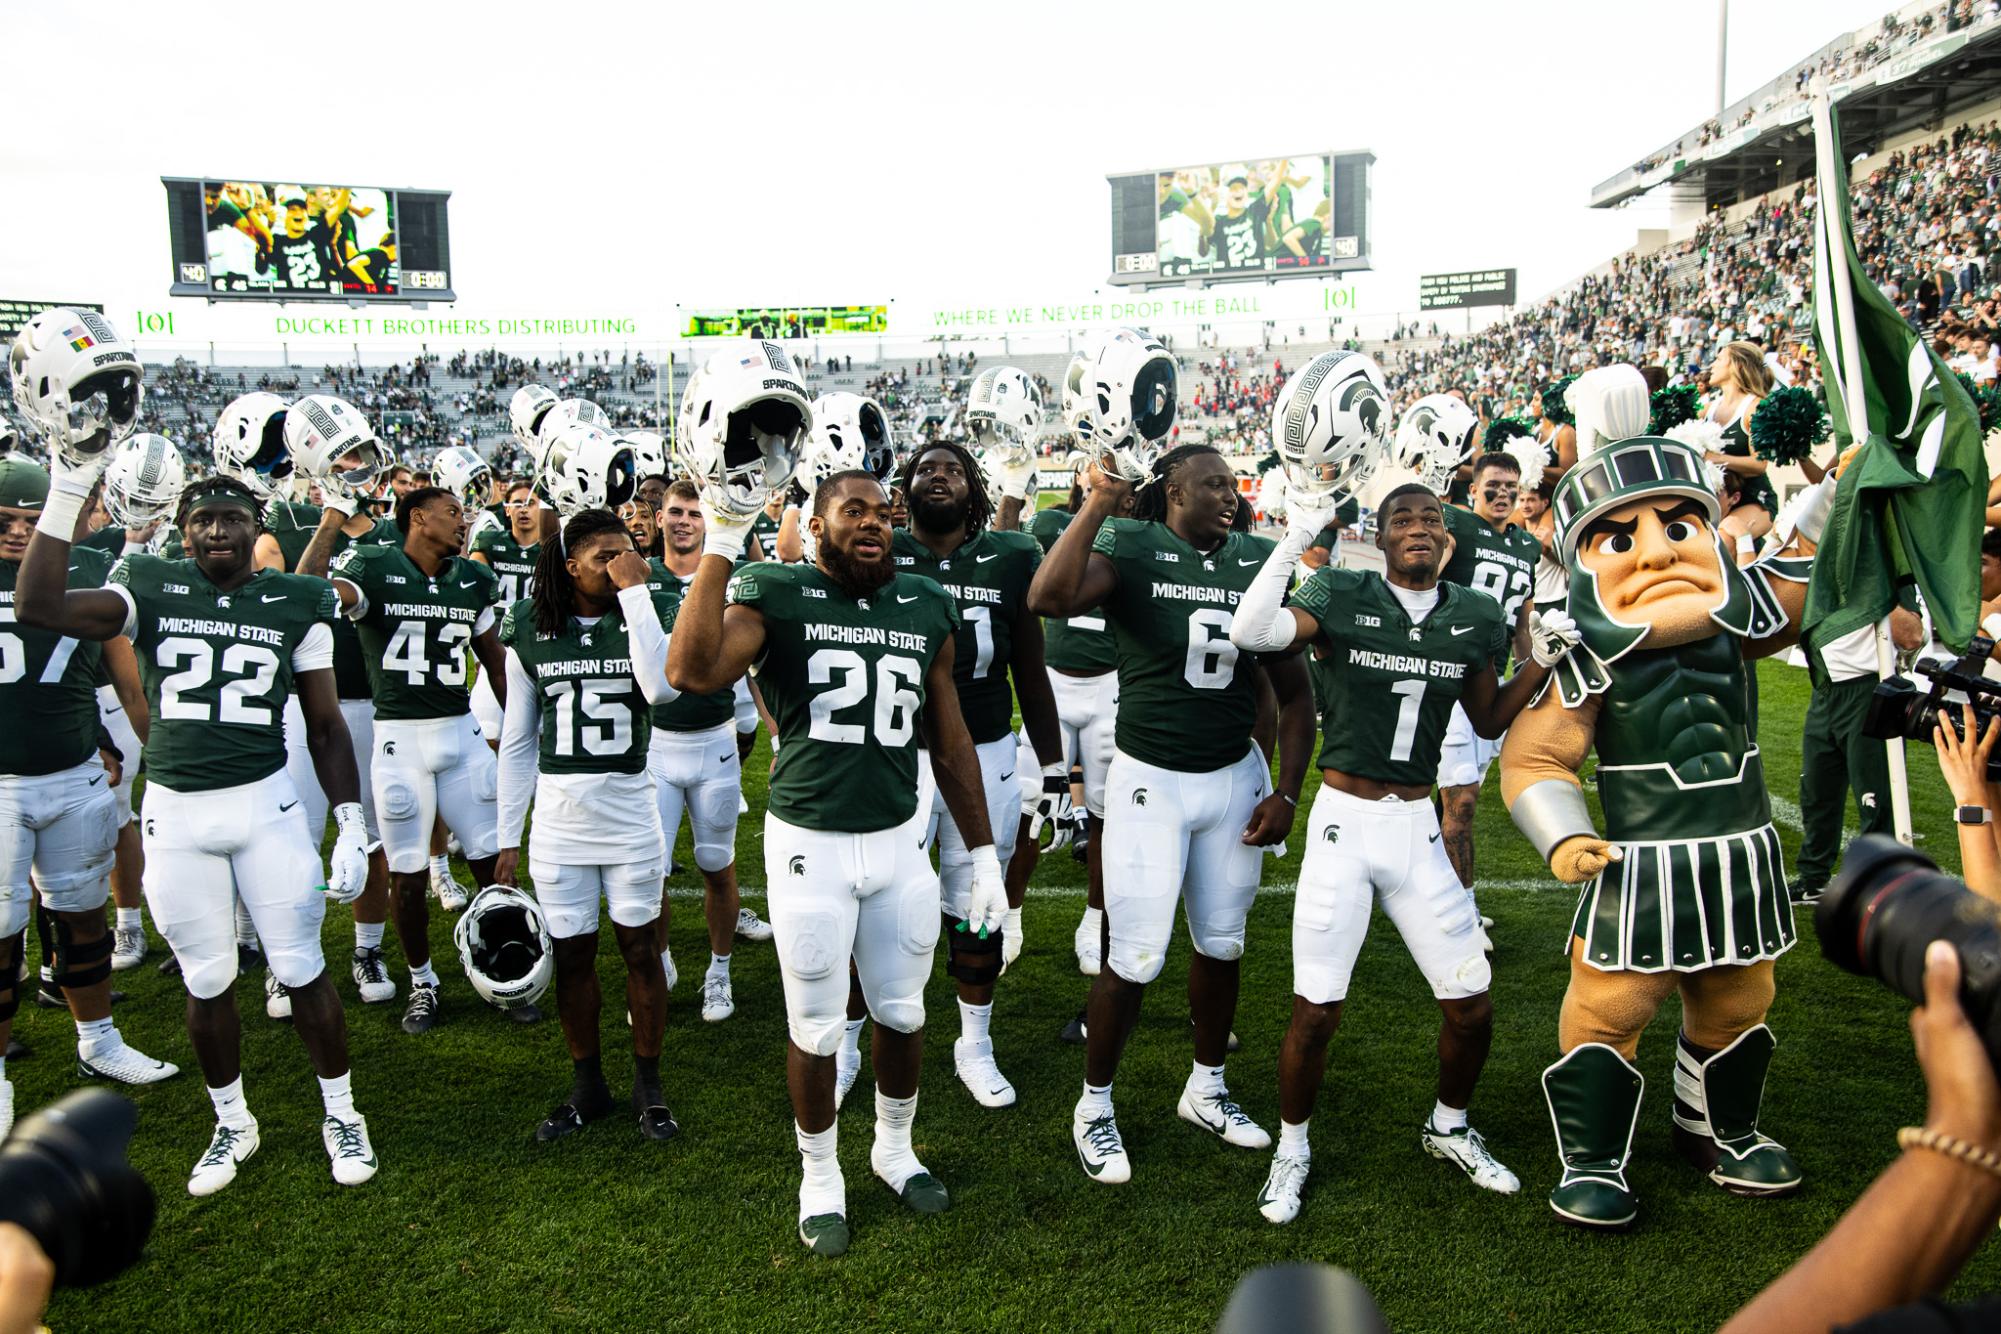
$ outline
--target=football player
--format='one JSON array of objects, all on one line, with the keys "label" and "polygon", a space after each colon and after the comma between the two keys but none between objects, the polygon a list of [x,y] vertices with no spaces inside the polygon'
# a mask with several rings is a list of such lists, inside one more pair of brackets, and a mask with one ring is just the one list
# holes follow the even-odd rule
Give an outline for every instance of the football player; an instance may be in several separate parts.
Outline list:
[{"label": "football player", "polygon": [[[1442,508],[1449,538],[1440,581],[1482,592],[1501,606],[1505,634],[1495,650],[1494,668],[1497,675],[1505,671],[1510,653],[1519,661],[1526,661],[1530,598],[1543,549],[1529,528],[1510,521],[1520,493],[1520,464],[1508,453],[1490,450],[1475,457],[1469,491],[1472,509],[1449,504]],[[1470,898],[1475,893],[1474,824],[1477,799],[1489,767],[1500,749],[1500,739],[1483,737],[1474,729],[1463,707],[1455,706],[1442,748],[1437,778],[1443,846]]]},{"label": "football player", "polygon": [[[491,568],[461,555],[464,522],[461,502],[440,487],[411,488],[397,501],[395,519],[402,545],[353,546],[343,553],[332,575],[342,613],[356,624],[366,656],[376,714],[371,776],[380,831],[388,862],[395,928],[413,979],[401,1027],[413,1036],[427,1032],[441,1019],[441,987],[430,958],[428,892],[431,831],[438,816],[458,839],[478,886],[492,885],[496,832],[496,760],[470,713],[467,650],[494,683],[496,696],[505,707],[505,669],[496,630],[497,577]],[[329,493],[327,514],[300,564],[304,573],[324,575],[346,499]],[[503,1011],[517,1022],[535,1022],[540,1012],[532,1005]]]},{"label": "football player", "polygon": [[1380,901],[1433,990],[1442,1012],[1437,1100],[1420,1138],[1430,1155],[1454,1163],[1482,1188],[1513,1194],[1520,1185],[1468,1124],[1467,1109],[1492,1039],[1491,969],[1482,950],[1478,917],[1447,855],[1428,796],[1450,715],[1458,706],[1481,737],[1498,737],[1539,688],[1576,635],[1560,612],[1537,624],[1532,662],[1502,684],[1494,657],[1506,640],[1506,615],[1498,601],[1439,578],[1448,534],[1445,506],[1424,484],[1412,481],[1392,490],[1381,505],[1376,545],[1384,552],[1386,573],[1323,566],[1281,607],[1298,554],[1324,521],[1324,513],[1298,512],[1238,609],[1231,640],[1245,652],[1282,652],[1313,645],[1325,722],[1320,758],[1324,782],[1315,797],[1294,911],[1294,997],[1291,1021],[1280,1058],[1282,1132],[1273,1167],[1257,1202],[1265,1218],[1279,1224],[1296,1217],[1310,1159],[1307,1125],[1373,906]]},{"label": "football player", "polygon": [[[893,534],[892,550],[897,570],[938,582],[957,604],[960,626],[954,654],[954,685],[980,765],[988,827],[1000,862],[1011,860],[1021,820],[1021,785],[1017,780],[1018,750],[1013,730],[1015,698],[1041,763],[1042,782],[1068,795],[1054,702],[1044,665],[1041,622],[1025,608],[1026,593],[1042,552],[1033,537],[989,530],[994,508],[978,463],[963,445],[943,441],[923,448],[905,460],[900,482],[910,502],[911,528]],[[995,980],[1004,966],[1006,942],[1020,938],[1020,907],[1008,908],[1000,941],[980,942],[963,929],[971,888],[971,845],[927,781],[919,796],[933,800],[949,971],[956,979],[962,1030],[953,1048],[956,1073],[978,1103],[989,1108],[1013,1106],[1017,1091],[997,1066],[990,1029]]]},{"label": "football player", "polygon": [[[685,813],[692,833],[695,862],[705,884],[704,911],[711,956],[702,984],[702,1018],[719,1023],[735,1013],[730,969],[734,936],[761,942],[772,938],[771,927],[740,902],[734,852],[739,813],[743,810],[741,752],[736,739],[737,693],[747,688],[741,679],[734,688],[703,694],[678,694],[653,706],[648,765],[656,785],[662,834],[670,857]],[[665,544],[665,558],[649,562],[652,586],[670,593],[670,605],[677,605],[699,567],[707,532],[696,487],[685,479],[677,479],[665,492],[656,518]],[[667,931],[671,907],[663,881],[659,915],[659,946],[664,968],[673,969]]]},{"label": "football player", "polygon": [[[1256,892],[1263,846],[1281,842],[1289,830],[1312,743],[1312,701],[1304,670],[1295,657],[1256,664],[1228,639],[1235,603],[1271,549],[1270,540],[1231,531],[1239,495],[1233,472],[1217,450],[1207,445],[1182,446],[1160,457],[1129,521],[1115,519],[1142,453],[1100,412],[1096,432],[1119,440],[1115,469],[1097,474],[1079,511],[1043,562],[1030,591],[1030,607],[1048,617],[1072,617],[1102,610],[1117,639],[1119,700],[1115,751],[1105,780],[1103,846],[1109,950],[1090,994],[1084,1089],[1073,1116],[1073,1143],[1087,1174],[1104,1184],[1129,1181],[1132,1168],[1113,1114],[1111,1086],[1145,988],[1161,972],[1177,907],[1185,897],[1192,945],[1188,995],[1195,1022],[1195,1057],[1176,1110],[1182,1118],[1239,1147],[1266,1148],[1271,1138],[1232,1100],[1223,1078],[1248,912]],[[1278,700],[1281,775],[1274,792],[1267,759],[1252,739],[1259,671],[1267,673]],[[1108,377],[1103,353],[1094,373],[1113,384],[1126,377]]]},{"label": "football player", "polygon": [[573,1063],[573,1089],[533,1132],[537,1142],[554,1142],[609,1114],[612,1100],[602,1069],[599,1030],[601,997],[596,968],[599,899],[605,900],[626,970],[635,1069],[631,1102],[645,1139],[669,1140],[679,1129],[662,1096],[659,1065],[667,991],[655,940],[664,849],[647,762],[650,707],[674,697],[665,677],[667,642],[660,615],[672,607],[670,595],[647,588],[649,572],[622,521],[607,509],[583,509],[565,523],[559,541],[542,548],[531,596],[511,606],[499,636],[506,647],[507,703],[499,761],[498,882],[515,884],[529,799],[536,805],[530,873],[553,940],[559,1018]]},{"label": "football player", "polygon": [[[535,568],[543,524],[542,509],[529,479],[517,479],[509,484],[504,503],[505,524],[483,524],[468,537],[467,557],[494,570],[498,589],[497,614],[503,617],[516,600],[526,596]],[[474,683],[471,699],[471,711],[489,745],[498,747],[502,722],[502,712],[490,682],[483,672]],[[450,872],[448,860],[442,881],[432,866],[434,887],[440,892],[440,903],[450,912],[464,907],[464,896]]]},{"label": "football player", "polygon": [[[95,643],[123,634],[139,652],[153,723],[146,748],[148,783],[141,816],[146,852],[145,892],[157,926],[175,953],[188,994],[188,1027],[219,1122],[188,1182],[191,1195],[209,1195],[229,1184],[260,1142],[242,1087],[239,1024],[233,989],[238,967],[232,901],[248,908],[273,972],[290,992],[293,1020],[320,1082],[325,1110],[321,1132],[336,1182],[355,1186],[373,1177],[378,1161],[352,1097],[344,1016],[324,964],[319,935],[327,897],[350,903],[365,885],[367,835],[358,796],[358,778],[331,674],[333,595],[324,582],[258,569],[253,556],[262,505],[242,483],[219,475],[186,488],[177,520],[193,558],[172,561],[137,553],[119,562],[108,588],[64,588],[76,516],[95,479],[95,468],[63,462],[19,573],[16,612],[22,622]],[[287,772],[282,717],[284,699],[296,688],[302,702],[319,783],[334,803],[339,833],[325,884],[298,793]]]}]

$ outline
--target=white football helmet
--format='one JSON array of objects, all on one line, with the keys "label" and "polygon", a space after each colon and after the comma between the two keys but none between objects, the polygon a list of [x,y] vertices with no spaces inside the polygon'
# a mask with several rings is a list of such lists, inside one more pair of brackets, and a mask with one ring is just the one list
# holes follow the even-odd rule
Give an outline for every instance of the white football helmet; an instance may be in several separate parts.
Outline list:
[{"label": "white football helmet", "polygon": [[172,514],[186,481],[186,471],[179,449],[165,436],[142,432],[127,438],[117,446],[103,478],[103,503],[115,526],[128,529],[143,528]]},{"label": "white football helmet", "polygon": [[1107,463],[1136,486],[1152,478],[1152,465],[1162,452],[1160,444],[1174,425],[1177,402],[1177,376],[1174,361],[1157,339],[1134,329],[1116,329],[1100,345],[1084,373],[1083,390],[1086,397],[1086,447],[1100,462]]},{"label": "white football helmet", "polygon": [[1028,374],[1012,366],[998,366],[981,371],[972,384],[965,410],[966,429],[977,451],[1005,456],[1027,454],[1040,429],[1043,411],[1039,393]]},{"label": "white football helmet", "polygon": [[636,478],[667,475],[668,459],[665,438],[658,433],[644,430],[628,431],[619,437],[633,452]]},{"label": "white football helmet", "polygon": [[1452,473],[1473,455],[1479,418],[1462,400],[1447,394],[1426,395],[1406,409],[1397,425],[1395,440],[1395,460],[1402,467],[1419,474],[1425,485],[1438,492],[1448,485]]},{"label": "white football helmet", "polygon": [[1368,356],[1351,350],[1321,353],[1287,380],[1274,402],[1271,431],[1273,444],[1288,472],[1289,494],[1297,505],[1325,505],[1355,495],[1368,480],[1388,448],[1389,411],[1387,390],[1380,371]]},{"label": "white football helmet", "polygon": [[288,403],[278,395],[257,390],[232,400],[220,413],[212,435],[213,460],[216,471],[245,483],[260,498],[269,498],[292,476],[294,466],[286,445],[285,426]]},{"label": "white football helmet", "polygon": [[465,445],[453,445],[440,450],[433,460],[432,473],[435,484],[451,492],[466,510],[482,509],[488,502],[493,480],[491,469],[487,462],[475,449]]},{"label": "white football helmet", "polygon": [[359,496],[368,493],[378,477],[393,466],[394,453],[378,439],[360,409],[336,396],[314,394],[298,401],[285,410],[284,441],[297,472],[337,494]]},{"label": "white football helmet", "polygon": [[697,377],[691,378],[681,409],[685,439],[681,462],[710,504],[745,516],[760,509],[771,492],[791,480],[813,423],[813,411],[802,381],[786,351],[776,343],[745,339],[711,357]]},{"label": "white football helmet", "polygon": [[503,1010],[521,1009],[538,1001],[546,991],[554,974],[553,950],[544,915],[535,899],[513,886],[494,884],[479,891],[464,911],[453,931],[463,968],[474,990],[487,1002]]},{"label": "white football helmet", "polygon": [[10,357],[13,400],[27,422],[45,437],[54,456],[75,467],[91,462],[132,432],[143,395],[143,369],[135,352],[103,316],[95,312],[53,307],[34,316],[15,338]]},{"label": "white football helmet", "polygon": [[628,443],[587,422],[566,422],[551,434],[536,477],[538,489],[564,520],[587,508],[617,509],[631,499],[637,487],[633,450]]},{"label": "white football helmet", "polygon": [[888,416],[876,401],[867,396],[848,392],[831,392],[815,399],[811,406],[812,417],[811,440],[816,443],[824,441],[833,453],[855,460],[842,466],[866,469],[880,481],[887,481],[897,462],[893,431]]},{"label": "white football helmet", "polygon": [[4,414],[0,414],[0,455],[9,454],[20,448],[21,438],[18,430]]},{"label": "white football helmet", "polygon": [[526,384],[517,389],[511,397],[509,411],[511,425],[516,440],[534,456],[539,449],[539,429],[548,412],[559,401],[557,395],[547,387],[539,384]]},{"label": "white football helmet", "polygon": [[1070,359],[1063,382],[1061,414],[1064,426],[1081,441],[1088,437],[1090,431],[1089,412],[1089,396],[1085,388],[1085,382],[1092,360],[1088,353],[1078,353]]}]

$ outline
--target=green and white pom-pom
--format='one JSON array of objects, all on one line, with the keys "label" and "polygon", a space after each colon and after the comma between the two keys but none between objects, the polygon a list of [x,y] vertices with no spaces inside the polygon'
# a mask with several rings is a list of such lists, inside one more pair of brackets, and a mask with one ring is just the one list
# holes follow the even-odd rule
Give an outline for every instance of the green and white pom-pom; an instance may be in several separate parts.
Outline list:
[{"label": "green and white pom-pom", "polygon": [[1723,451],[1724,439],[1722,428],[1707,419],[1698,417],[1680,423],[1668,429],[1663,433],[1666,438],[1684,443],[1704,454]]},{"label": "green and white pom-pom", "polygon": [[1829,433],[1827,420],[1819,404],[1810,392],[1800,387],[1788,386],[1776,390],[1759,403],[1750,422],[1751,443],[1756,454],[1768,462],[1783,465],[1795,463],[1808,456],[1814,446],[1825,441]]},{"label": "green and white pom-pom", "polygon": [[1525,417],[1503,416],[1490,422],[1483,436],[1483,447],[1487,452],[1504,450],[1512,440],[1522,437],[1534,437],[1535,425]]},{"label": "green and white pom-pom", "polygon": [[1541,410],[1543,417],[1559,425],[1574,425],[1574,416],[1566,400],[1567,392],[1576,379],[1575,375],[1563,377],[1544,386],[1541,392]]},{"label": "green and white pom-pom", "polygon": [[1529,435],[1509,441],[1503,451],[1517,462],[1524,487],[1539,486],[1545,470],[1552,462],[1551,452],[1547,445]]},{"label": "green and white pom-pom", "polygon": [[1699,414],[1699,392],[1693,384],[1682,384],[1657,390],[1650,397],[1651,417],[1648,434],[1665,437],[1670,430],[1684,422],[1696,419]]},{"label": "green and white pom-pom", "polygon": [[1708,489],[1712,492],[1720,495],[1724,484],[1726,475],[1725,470],[1722,466],[1712,461],[1705,460],[1702,466],[1704,482]]}]

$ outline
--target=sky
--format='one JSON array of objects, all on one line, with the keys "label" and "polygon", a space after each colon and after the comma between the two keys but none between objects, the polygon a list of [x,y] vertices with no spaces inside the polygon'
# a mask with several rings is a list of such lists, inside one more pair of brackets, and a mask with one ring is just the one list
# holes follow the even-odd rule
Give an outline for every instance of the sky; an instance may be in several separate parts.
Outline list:
[{"label": "sky", "polygon": [[[1009,292],[1066,294],[1101,287],[1109,268],[1108,173],[1330,149],[1373,149],[1376,271],[1355,280],[1366,310],[1414,307],[1418,273],[1517,266],[1525,300],[1630,246],[1640,228],[1666,225],[1664,207],[1590,210],[1588,190],[1713,112],[1717,13],[1713,3],[1461,3],[1457,0],[1263,7],[1207,3],[806,4],[404,3],[329,21],[314,5],[67,4],[0,0],[18,107],[0,164],[0,297],[164,303],[170,274],[162,174],[451,189],[454,282],[462,304],[552,310],[720,305],[976,301]],[[1747,93],[1838,33],[1881,16],[1885,0],[1733,0],[1728,96]]]}]

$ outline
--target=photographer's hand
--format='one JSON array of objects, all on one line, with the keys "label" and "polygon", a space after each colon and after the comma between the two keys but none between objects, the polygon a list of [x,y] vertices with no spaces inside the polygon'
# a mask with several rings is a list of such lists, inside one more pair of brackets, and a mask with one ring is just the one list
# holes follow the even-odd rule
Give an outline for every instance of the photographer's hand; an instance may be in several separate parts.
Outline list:
[{"label": "photographer's hand", "polygon": [[1919,1064],[1925,1075],[1929,1098],[1926,1128],[2001,1153],[2001,1084],[1981,1039],[1968,1020],[1959,1001],[1961,966],[1957,951],[1949,942],[1935,941],[1927,948],[1925,978],[1926,1004],[1909,1016]]},{"label": "photographer's hand", "polygon": [[[1962,705],[1959,728],[1950,727],[1943,719],[1935,726],[1934,741],[1942,774],[1957,805],[1987,807],[1992,813],[1990,785],[1987,780],[1987,766],[2001,732],[2001,719],[1990,719],[1984,730],[1978,728],[1970,705]],[[2001,843],[1997,843],[1996,830],[1991,814],[1989,824],[1957,824],[1962,877],[1970,890],[1992,901],[2001,902]]]},{"label": "photographer's hand", "polygon": [[0,1334],[34,1334],[41,1326],[41,1319],[53,1287],[56,1267],[31,1234],[17,1224],[0,1223]]}]

